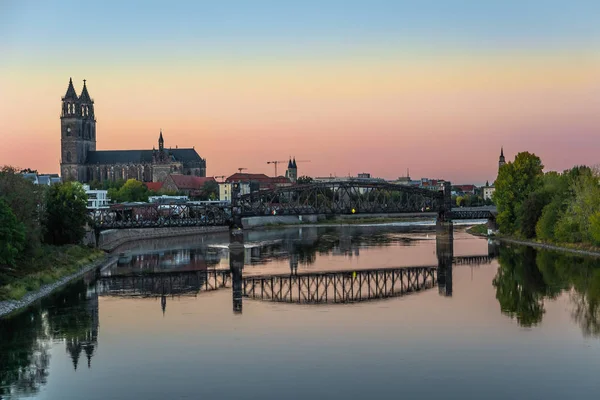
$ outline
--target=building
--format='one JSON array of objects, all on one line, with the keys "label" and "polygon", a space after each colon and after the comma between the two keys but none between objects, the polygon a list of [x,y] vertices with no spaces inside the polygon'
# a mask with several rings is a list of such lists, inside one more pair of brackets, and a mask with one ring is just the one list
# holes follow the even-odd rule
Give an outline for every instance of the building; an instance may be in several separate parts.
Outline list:
[{"label": "building", "polygon": [[453,185],[451,191],[452,189],[452,194],[461,195],[461,196],[466,195],[475,195],[477,189],[475,185],[467,184],[469,185]]},{"label": "building", "polygon": [[486,200],[492,200],[492,197],[495,191],[495,187],[493,186],[486,186],[484,187],[483,188],[483,199]]},{"label": "building", "polygon": [[162,184],[162,189],[166,191],[173,191],[186,194],[191,197],[196,197],[202,194],[204,186],[207,182],[216,182],[213,177],[202,177],[177,174],[169,174]]},{"label": "building", "polygon": [[161,129],[158,140],[158,149],[146,150],[114,150],[96,151],[96,144],[97,139],[96,130],[96,120],[94,110],[94,102],[88,92],[85,79],[81,95],[77,96],[71,78],[66,93],[62,99],[61,126],[61,155],[60,168],[63,181],[75,180],[84,183],[94,180],[101,181],[108,180],[115,181],[121,179],[135,179],[145,182],[163,182],[169,174],[181,174],[202,177],[206,176],[206,160],[201,158],[194,148],[165,148]]},{"label": "building", "polygon": [[296,183],[297,181],[297,166],[296,161],[294,156],[294,160],[290,159],[288,165],[288,167],[286,173],[286,178],[288,178],[292,183]]},{"label": "building", "polygon": [[89,185],[82,185],[88,197],[87,209],[91,210],[108,209],[109,207],[110,199],[108,196],[108,190],[91,190]]},{"label": "building", "polygon": [[[233,182],[220,182],[219,185],[219,199],[222,201],[227,201],[231,202],[231,195]],[[250,182],[240,182],[240,194],[243,195],[251,193],[251,189]]]},{"label": "building", "polygon": [[503,147],[501,147],[501,152],[499,158],[498,168],[500,169],[502,166],[506,164],[505,159],[503,152]]},{"label": "building", "polygon": [[58,174],[40,175],[36,173],[22,173],[23,177],[28,180],[37,185],[44,185],[49,186],[60,182],[60,178]]},{"label": "building", "polygon": [[258,190],[273,189],[277,187],[287,186],[291,186],[292,182],[290,178],[281,176],[277,177],[270,177],[264,174],[236,173],[225,179],[225,182],[228,183],[238,182],[243,183],[249,183],[252,191]]}]

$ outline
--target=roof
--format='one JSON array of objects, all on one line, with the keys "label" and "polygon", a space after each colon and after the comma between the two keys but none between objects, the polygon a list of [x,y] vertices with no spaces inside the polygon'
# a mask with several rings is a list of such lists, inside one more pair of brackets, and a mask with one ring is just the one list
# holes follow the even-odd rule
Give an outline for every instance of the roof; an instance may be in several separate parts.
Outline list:
[{"label": "roof", "polygon": [[237,173],[235,173],[226,179],[226,182],[246,182],[250,181],[265,182],[269,182],[273,179],[264,174]]},{"label": "roof", "polygon": [[150,190],[158,192],[162,187],[163,186],[163,182],[146,182],[145,184],[149,190]]},{"label": "roof", "polygon": [[38,184],[43,185],[50,185],[51,181],[50,180],[50,176],[45,175],[47,176],[40,175],[42,176],[38,176]]},{"label": "roof", "polygon": [[63,99],[68,100],[68,99],[73,100],[77,100],[78,97],[76,93],[72,82],[72,78],[70,78],[68,88],[65,95]]},{"label": "roof", "polygon": [[[88,151],[87,164],[107,164],[152,162],[153,150],[106,150],[102,151]],[[169,153],[174,157],[176,161],[185,162],[198,162],[203,161],[194,148],[183,148],[181,149],[168,149]]]},{"label": "roof", "polygon": [[469,184],[467,185],[454,185],[453,184],[452,189],[456,190],[467,191],[473,191],[476,189],[475,185]]},{"label": "roof", "polygon": [[169,176],[174,182],[178,189],[202,189],[205,183],[211,181],[215,181],[214,177],[199,177],[190,175],[173,174],[169,175]]},{"label": "roof", "polygon": [[92,100],[88,92],[86,85],[86,80],[84,80],[84,84],[81,95],[80,94],[79,100],[80,102],[85,103],[92,103]]}]

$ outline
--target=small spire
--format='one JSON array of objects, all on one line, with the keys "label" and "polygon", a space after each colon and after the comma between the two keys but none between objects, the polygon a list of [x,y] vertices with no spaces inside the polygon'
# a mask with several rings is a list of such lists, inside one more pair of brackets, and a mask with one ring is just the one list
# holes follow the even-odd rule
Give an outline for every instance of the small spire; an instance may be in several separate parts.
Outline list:
[{"label": "small spire", "polygon": [[64,99],[77,100],[77,95],[73,85],[72,78],[70,77],[68,88],[64,97]]},{"label": "small spire", "polygon": [[503,150],[503,145],[501,148],[501,155],[499,156],[504,157]]}]

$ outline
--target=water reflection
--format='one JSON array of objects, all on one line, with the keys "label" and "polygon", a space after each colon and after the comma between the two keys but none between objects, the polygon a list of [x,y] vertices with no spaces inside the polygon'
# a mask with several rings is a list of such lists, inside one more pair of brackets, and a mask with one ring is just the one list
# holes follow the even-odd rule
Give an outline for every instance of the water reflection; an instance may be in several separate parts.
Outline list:
[{"label": "water reflection", "polygon": [[[114,347],[126,327],[136,324],[135,314],[146,300],[131,301],[131,297],[156,299],[143,318],[155,334],[138,341],[139,332],[132,333],[128,340],[150,350],[163,342],[167,331],[177,340],[168,341],[170,348],[197,346],[200,356],[196,359],[187,352],[175,353],[188,364],[178,370],[176,364],[169,364],[180,376],[205,357],[228,357],[227,348],[236,347],[238,357],[253,353],[252,346],[246,347],[247,335],[256,334],[253,344],[260,348],[263,339],[271,345],[286,336],[289,343],[306,343],[301,352],[287,355],[303,362],[302,352],[313,362],[319,351],[341,351],[335,356],[351,354],[353,347],[344,344],[382,341],[387,345],[406,336],[410,341],[404,346],[388,346],[372,360],[375,366],[390,350],[422,345],[421,352],[430,346],[447,351],[452,348],[436,341],[455,340],[473,326],[469,316],[454,321],[452,313],[460,306],[470,313],[468,302],[485,304],[486,297],[492,301],[482,318],[490,314],[510,325],[497,309],[524,327],[537,326],[550,312],[548,302],[568,293],[571,317],[585,336],[600,336],[600,268],[597,260],[515,246],[505,246],[468,237],[481,251],[455,257],[456,249],[464,237],[451,231],[433,241],[434,232],[405,233],[391,228],[365,229],[304,229],[252,232],[227,247],[227,238],[220,237],[175,249],[152,248],[123,251],[119,264],[99,274],[91,274],[17,315],[0,320],[0,399],[36,395],[40,388],[61,374],[49,364],[62,364],[54,359],[67,356],[69,370],[79,375],[92,366],[99,342],[99,312],[103,312],[103,326],[106,356],[95,360],[95,369],[109,370],[123,347]],[[324,323],[334,333],[330,336],[296,339],[297,331],[279,328],[298,317],[309,319],[324,309],[328,319],[340,324],[340,329],[317,316],[311,326],[316,333]],[[497,255],[498,271],[487,269],[482,298],[465,288],[458,265],[473,263],[474,269],[487,267]],[[370,304],[330,307],[318,304],[362,302],[394,297],[416,291],[423,292],[406,307],[392,299],[376,309]],[[389,258],[387,267],[352,269],[357,256],[371,263],[374,248]],[[435,313],[434,307],[449,314],[435,317],[443,320],[443,340],[436,336],[436,319],[421,325],[414,315]],[[184,313],[203,309],[223,291],[227,309],[209,309],[204,319]],[[369,326],[360,332],[342,329],[364,319],[380,329],[373,332]],[[414,260],[401,258],[417,246],[424,261],[409,271]],[[413,321],[416,334],[408,330],[388,335],[378,332],[400,330],[405,321]],[[212,331],[210,326],[232,318],[236,323]],[[251,325],[259,320],[267,324],[269,318],[278,320],[267,327]],[[317,351],[311,345],[337,337]],[[500,356],[484,346],[478,352],[490,351],[490,359]],[[310,263],[316,266],[309,271],[297,268]],[[99,308],[99,296],[117,296],[125,299],[101,299]],[[224,335],[230,339],[227,343],[217,341]],[[244,365],[257,365],[249,357]],[[203,297],[203,291],[212,291],[214,295]],[[290,307],[288,301],[305,305]],[[171,302],[176,295],[185,301]],[[279,263],[281,268],[263,267]],[[333,363],[331,370],[344,367]],[[277,350],[291,349],[287,344]],[[351,315],[341,318],[351,308]],[[112,323],[113,335],[107,333]],[[360,350],[369,353],[371,346]],[[279,304],[262,304],[260,300]],[[214,319],[206,325],[207,316]]]},{"label": "water reflection", "polygon": [[22,313],[0,320],[0,399],[13,396],[32,395],[38,392],[41,386],[47,383],[50,360],[50,351],[53,342],[63,342],[75,370],[79,367],[81,358],[85,358],[89,369],[98,344],[98,296],[92,283],[93,273],[68,286],[63,290],[51,295]]},{"label": "water reflection", "polygon": [[516,319],[521,326],[530,327],[541,323],[545,312],[544,302],[548,299],[555,299],[565,291],[569,293],[573,307],[572,317],[580,326],[585,336],[600,336],[600,264],[598,259],[577,257],[562,253],[547,251],[538,251],[534,248],[522,246],[504,246],[499,249],[499,267],[493,282],[496,292],[496,297],[504,314]]}]

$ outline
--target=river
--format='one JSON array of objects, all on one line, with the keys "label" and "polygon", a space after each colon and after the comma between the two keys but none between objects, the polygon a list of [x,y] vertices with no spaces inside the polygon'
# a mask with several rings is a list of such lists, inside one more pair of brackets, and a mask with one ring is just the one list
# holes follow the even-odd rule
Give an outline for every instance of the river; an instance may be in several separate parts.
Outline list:
[{"label": "river", "polygon": [[0,399],[308,399],[442,398],[531,399],[594,398],[600,390],[600,260],[496,243],[455,230],[451,252],[452,264],[440,281],[440,247],[434,232],[425,227],[387,226],[306,227],[244,232],[243,277],[231,273],[227,234],[154,240],[121,246],[119,262],[109,269],[91,273],[15,315],[0,320]]}]

